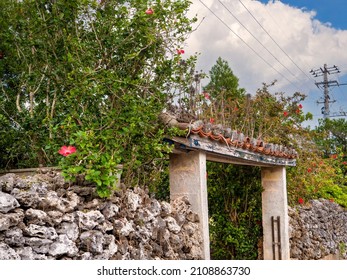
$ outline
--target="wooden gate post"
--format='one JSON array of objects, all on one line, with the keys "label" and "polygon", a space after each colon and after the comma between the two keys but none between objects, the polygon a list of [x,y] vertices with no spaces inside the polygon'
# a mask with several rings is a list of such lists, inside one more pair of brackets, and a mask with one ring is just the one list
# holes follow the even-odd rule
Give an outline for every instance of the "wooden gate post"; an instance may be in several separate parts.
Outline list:
[{"label": "wooden gate post", "polygon": [[207,181],[206,176],[206,156],[205,152],[191,151],[187,153],[175,154],[170,154],[170,162],[169,166],[170,178],[170,197],[171,201],[180,196],[186,196],[191,204],[192,210],[198,214],[200,222],[200,230],[203,241],[203,259],[208,260],[210,259],[209,237],[208,212]]},{"label": "wooden gate post", "polygon": [[262,209],[263,231],[263,248],[264,260],[270,260],[277,259],[290,260],[289,229],[289,224],[287,200],[286,175],[286,171],[285,167],[267,167],[262,169],[262,185],[263,189],[262,196]]}]

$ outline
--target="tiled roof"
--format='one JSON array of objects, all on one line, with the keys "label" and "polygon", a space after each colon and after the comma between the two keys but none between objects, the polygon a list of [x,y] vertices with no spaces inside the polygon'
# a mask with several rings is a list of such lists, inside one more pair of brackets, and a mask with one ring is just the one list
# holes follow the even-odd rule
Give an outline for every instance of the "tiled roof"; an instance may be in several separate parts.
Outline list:
[{"label": "tiled roof", "polygon": [[198,135],[203,138],[208,139],[211,141],[216,141],[229,147],[235,147],[235,148],[247,150],[252,152],[280,158],[291,159],[297,158],[297,153],[294,149],[283,146],[278,144],[268,143],[258,139],[248,137],[241,132],[227,128],[219,124],[214,124],[203,122],[202,120],[198,120],[191,123],[186,123],[180,122],[173,116],[167,113],[166,112],[164,117],[162,114],[161,118],[164,123],[170,126],[174,126],[179,128],[183,130],[187,130],[187,137],[191,135]]},{"label": "tiled roof", "polygon": [[190,125],[190,134],[197,134],[201,137],[208,138],[213,141],[218,141],[227,145],[240,148],[254,152],[272,156],[284,158],[293,159],[297,157],[297,153],[294,149],[285,147],[286,146],[270,143],[266,143],[261,140],[253,138],[248,137],[242,133],[237,131],[230,128],[224,128],[221,124],[214,125],[210,123],[205,123],[202,121],[196,121]]}]

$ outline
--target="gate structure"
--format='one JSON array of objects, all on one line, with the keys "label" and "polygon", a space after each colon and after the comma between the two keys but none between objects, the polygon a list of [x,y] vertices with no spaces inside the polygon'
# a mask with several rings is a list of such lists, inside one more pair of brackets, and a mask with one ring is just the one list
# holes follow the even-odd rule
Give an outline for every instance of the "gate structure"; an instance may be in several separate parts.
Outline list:
[{"label": "gate structure", "polygon": [[[289,224],[287,202],[286,175],[286,166],[296,166],[296,151],[282,146],[264,143],[255,139],[250,139],[242,134],[235,131],[221,129],[221,126],[199,123],[187,124],[188,133],[187,137],[175,137],[168,139],[175,147],[170,155],[170,196],[171,200],[181,196],[186,196],[189,200],[193,209],[200,217],[200,229],[203,240],[203,259],[210,259],[209,236],[208,204],[206,166],[206,161],[212,161],[240,165],[261,166],[261,178],[263,190],[262,195],[263,252],[264,260],[281,259],[285,260],[290,259],[289,244]],[[170,125],[174,125],[184,129],[184,124],[171,121]]]}]

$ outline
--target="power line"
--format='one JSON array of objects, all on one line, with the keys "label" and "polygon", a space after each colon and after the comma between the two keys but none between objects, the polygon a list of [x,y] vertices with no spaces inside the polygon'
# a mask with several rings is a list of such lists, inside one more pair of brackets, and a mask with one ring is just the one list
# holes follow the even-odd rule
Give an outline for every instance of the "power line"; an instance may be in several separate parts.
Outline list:
[{"label": "power line", "polygon": [[312,77],[311,77],[304,72],[295,62],[287,53],[276,41],[271,35],[263,26],[252,13],[244,4],[241,0],[238,1],[242,4],[242,5],[248,12],[257,23],[263,30],[271,39],[277,46],[290,60],[308,79],[312,79]]},{"label": "power line", "polygon": [[[275,24],[275,25],[280,32],[283,33],[284,33],[283,29],[281,28],[279,23],[278,23],[270,12],[267,5],[263,5],[263,6],[265,9],[267,13]],[[308,70],[310,67],[307,63],[303,62],[307,68]],[[278,2],[282,3],[281,1],[277,1],[274,3]],[[314,82],[315,82],[314,79],[310,78]],[[319,90],[323,91],[320,87]]]},{"label": "power line", "polygon": [[[339,74],[337,73],[335,73],[335,76],[337,80],[340,85],[344,85],[345,84],[341,84]],[[342,96],[343,93],[340,87],[339,86],[339,90]]]},{"label": "power line", "polygon": [[314,77],[318,77],[323,76],[323,81],[321,82],[317,82],[315,83],[318,88],[322,86],[324,90],[324,100],[323,102],[317,101],[318,104],[324,104],[324,107],[322,107],[322,115],[323,113],[325,119],[329,118],[330,117],[347,116],[347,112],[341,111],[337,113],[330,113],[330,103],[333,103],[337,101],[335,100],[331,100],[329,92],[329,87],[335,86],[346,85],[347,85],[347,84],[341,84],[336,80],[330,80],[328,79],[328,75],[335,74],[340,72],[339,68],[335,65],[331,67],[328,67],[327,64],[324,64],[323,68],[319,68],[315,70],[311,70],[310,72]]},{"label": "power line", "polygon": [[295,74],[290,71],[285,65],[280,62],[278,58],[274,56],[272,52],[254,35],[237,17],[230,11],[230,9],[224,5],[224,3],[219,0],[219,2],[239,23],[260,45],[278,62],[279,63],[294,77],[296,78]]},{"label": "power line", "polygon": [[219,16],[204,3],[200,0],[198,1],[205,6],[220,22],[224,25],[237,37],[250,49],[262,60],[270,67],[274,70],[282,77],[295,87],[298,89],[299,88],[295,85],[294,85],[292,81],[291,81],[281,73],[275,68],[267,61],[253,48],[243,39],[226,24]]}]

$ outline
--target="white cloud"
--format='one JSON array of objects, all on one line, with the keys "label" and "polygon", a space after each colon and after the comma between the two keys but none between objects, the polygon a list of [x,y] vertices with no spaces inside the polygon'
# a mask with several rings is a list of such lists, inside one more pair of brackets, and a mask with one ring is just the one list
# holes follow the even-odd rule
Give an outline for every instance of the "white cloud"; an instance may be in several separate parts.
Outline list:
[{"label": "white cloud", "polygon": [[[336,30],[328,23],[323,23],[316,19],[316,12],[304,9],[295,8],[278,1],[271,1],[266,4],[252,0],[221,0],[230,12],[217,0],[193,0],[190,13],[199,17],[196,25],[201,23],[198,29],[191,34],[187,42],[186,50],[188,54],[200,53],[196,70],[202,70],[207,74],[219,56],[227,60],[234,73],[240,80],[240,86],[245,88],[248,92],[253,94],[264,83],[270,83],[275,80],[279,81],[272,91],[281,91],[291,94],[297,90],[308,95],[305,109],[320,118],[322,104],[317,105],[316,101],[322,96],[322,92],[318,90],[314,83],[322,81],[322,77],[314,78],[308,71],[321,67],[326,63],[330,66],[337,65],[341,71],[340,76],[347,74],[347,30]],[[347,98],[343,96],[344,102],[336,102],[335,110],[343,109],[347,111]],[[225,24],[224,24],[204,6],[201,2],[214,12]],[[270,37],[254,19],[252,14],[263,27],[272,36]],[[251,14],[244,8],[241,2],[247,7]],[[253,35],[248,32],[242,25],[246,27]],[[237,22],[233,15],[242,23]],[[250,48],[256,51],[258,55],[253,52]],[[331,79],[337,79],[334,75]],[[263,46],[267,47],[268,51]]]},{"label": "white cloud", "polygon": [[[239,0],[222,0],[223,4],[228,8],[230,12],[217,0],[200,0],[207,6],[229,27],[227,27],[216,17],[198,0],[194,0],[191,9],[191,14],[197,14],[199,19],[198,24],[204,18],[199,27],[188,39],[186,50],[191,53],[199,52],[198,68],[207,72],[212,67],[219,55],[228,61],[235,74],[240,78],[240,85],[252,93],[265,82],[269,83],[276,79],[278,80],[277,90],[292,91],[298,90],[306,92],[316,87],[310,76],[309,69],[320,67],[325,63],[338,65],[343,74],[347,74],[347,53],[345,49],[347,42],[347,31],[336,30],[328,24],[324,24],[315,19],[316,12],[292,7],[277,1],[264,4],[258,1],[242,0],[243,4],[248,8],[252,15],[244,8]],[[253,15],[285,52],[280,49],[253,18]],[[252,35],[232,16],[234,15],[253,35]],[[234,33],[241,37],[247,44],[238,38]],[[261,42],[269,51],[265,49],[257,40]],[[250,48],[254,49],[259,55],[255,54]]]}]

